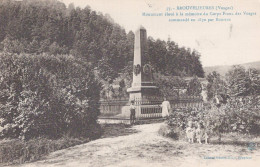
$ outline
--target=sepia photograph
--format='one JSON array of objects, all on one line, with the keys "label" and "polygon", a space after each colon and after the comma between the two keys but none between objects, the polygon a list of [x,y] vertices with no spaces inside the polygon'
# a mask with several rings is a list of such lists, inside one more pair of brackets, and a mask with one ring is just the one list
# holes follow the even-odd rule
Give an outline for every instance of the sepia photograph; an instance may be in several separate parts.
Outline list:
[{"label": "sepia photograph", "polygon": [[260,167],[260,0],[0,0],[0,166],[7,167],[227,167]]}]

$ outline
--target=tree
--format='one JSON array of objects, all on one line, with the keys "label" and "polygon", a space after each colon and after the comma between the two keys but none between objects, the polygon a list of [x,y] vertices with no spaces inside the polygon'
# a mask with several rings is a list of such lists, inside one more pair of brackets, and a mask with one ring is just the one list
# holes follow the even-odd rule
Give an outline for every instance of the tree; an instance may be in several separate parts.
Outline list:
[{"label": "tree", "polygon": [[204,70],[203,69],[202,65],[200,61],[200,58],[201,54],[195,50],[193,50],[191,54],[192,69],[190,70],[194,70],[196,76],[197,75],[199,77],[200,77],[204,78],[205,74]]},{"label": "tree", "polygon": [[166,96],[179,96],[179,90],[182,89],[186,88],[187,85],[184,79],[180,77],[167,76],[163,76],[163,75],[157,73],[154,77],[155,79],[155,83],[159,88],[159,92],[160,90],[161,95]]},{"label": "tree", "polygon": [[123,90],[124,92],[125,85],[125,81],[122,79],[119,83],[119,96],[122,97],[124,93]]},{"label": "tree", "polygon": [[[134,34],[132,31],[126,32],[124,28],[114,22],[110,16],[95,12],[88,6],[83,9],[70,4],[67,9],[65,4],[56,0],[47,1],[39,0],[29,0],[18,2],[8,0],[6,1],[0,1],[0,51],[19,54],[23,53],[38,54],[44,53],[56,55],[62,54],[67,55],[72,55],[77,59],[86,63],[96,70],[102,83],[115,79],[121,76],[127,76],[126,85],[129,85],[129,78],[132,74],[132,64],[134,53]],[[180,48],[177,43],[168,39],[168,41],[161,40],[148,37],[147,44],[147,51],[143,58],[143,63],[152,65],[156,72],[169,76],[178,76],[182,77],[195,75],[199,77],[204,77],[204,72],[200,60],[200,54],[196,51],[184,47]]]},{"label": "tree", "polygon": [[98,127],[96,120],[99,113],[99,105],[100,85],[87,64],[78,60],[71,56],[63,55],[32,55],[2,54],[1,52],[0,57],[1,76],[0,87],[1,97],[0,110],[1,126],[3,129],[1,133],[1,137],[8,137],[15,138],[19,137],[26,140],[34,137],[45,136],[52,138],[59,137],[64,134],[68,134],[72,136],[80,136],[91,137],[94,129]]},{"label": "tree", "polygon": [[228,71],[227,76],[226,74],[229,90],[231,95],[234,96],[242,96],[255,95],[259,94],[260,83],[260,79],[258,71],[254,69],[250,69],[246,70],[244,67],[240,66],[233,66],[233,68],[232,69]]},{"label": "tree", "polygon": [[230,113],[226,111],[228,110],[223,109],[227,106],[216,106],[216,105],[211,103],[211,107],[210,108],[205,114],[205,119],[209,122],[209,126],[208,127],[211,132],[212,133],[217,135],[218,137],[219,142],[221,142],[221,138],[223,133],[228,132],[230,132],[230,126],[231,120]]},{"label": "tree", "polygon": [[245,96],[241,97],[234,97],[230,98],[227,104],[223,110],[225,110],[227,114],[228,113],[230,124],[229,122],[230,127],[230,131],[233,131],[242,133],[259,134],[260,130],[260,124],[259,119],[260,121],[259,104],[260,96]]},{"label": "tree", "polygon": [[200,95],[202,91],[202,86],[199,80],[198,81],[198,77],[194,76],[190,82],[188,83],[187,90],[188,95],[196,96],[200,96]]},{"label": "tree", "polygon": [[[216,98],[222,97],[226,97],[227,95],[227,91],[228,91],[226,83],[222,78],[221,80],[220,74],[215,71],[211,72],[213,73],[208,74],[207,79],[208,83],[206,88],[207,92],[207,99],[210,101]],[[223,102],[225,103],[224,100]]]},{"label": "tree", "polygon": [[249,87],[249,91],[251,95],[256,95],[260,94],[260,72],[255,69],[250,69],[252,68],[248,69],[249,80],[250,82]]}]

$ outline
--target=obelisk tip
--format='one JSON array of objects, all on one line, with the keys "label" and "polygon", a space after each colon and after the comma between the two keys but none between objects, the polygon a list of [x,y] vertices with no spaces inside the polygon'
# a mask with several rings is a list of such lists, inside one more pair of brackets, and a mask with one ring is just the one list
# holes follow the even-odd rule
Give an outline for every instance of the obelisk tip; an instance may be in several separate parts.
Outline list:
[{"label": "obelisk tip", "polygon": [[138,29],[139,30],[146,30],[141,24]]}]

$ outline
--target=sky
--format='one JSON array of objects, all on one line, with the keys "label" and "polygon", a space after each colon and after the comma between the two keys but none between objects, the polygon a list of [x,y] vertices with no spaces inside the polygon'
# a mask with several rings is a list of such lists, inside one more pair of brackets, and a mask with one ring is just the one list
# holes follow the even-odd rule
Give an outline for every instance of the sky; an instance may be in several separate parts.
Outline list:
[{"label": "sky", "polygon": [[[152,37],[155,39],[167,40],[169,37],[180,46],[197,50],[201,55],[201,61],[204,66],[226,65],[241,64],[256,61],[260,61],[260,0],[60,0],[67,5],[74,2],[75,7],[79,7],[83,8],[89,5],[91,9],[104,14],[109,14],[114,20],[118,24],[125,28],[127,32],[131,30],[134,32],[141,25],[145,27],[147,31],[147,35]],[[175,16],[170,17],[164,16],[143,16],[142,13],[165,13],[168,6],[169,7],[174,10],[168,12],[180,12],[177,8],[177,6],[214,6],[214,10],[181,10],[182,13],[193,12],[208,12],[210,16],[198,16],[192,17],[197,20],[200,18],[210,18],[214,19],[217,18],[214,14],[215,13],[221,13],[222,15],[218,17],[223,19],[231,19],[231,21],[203,22],[198,21],[192,22],[170,22],[169,19],[184,18],[192,18]],[[223,14],[223,12],[230,13],[240,12],[241,16],[228,16]],[[233,10],[215,10],[218,6],[227,7]],[[246,15],[242,12],[256,13],[252,16]]]}]

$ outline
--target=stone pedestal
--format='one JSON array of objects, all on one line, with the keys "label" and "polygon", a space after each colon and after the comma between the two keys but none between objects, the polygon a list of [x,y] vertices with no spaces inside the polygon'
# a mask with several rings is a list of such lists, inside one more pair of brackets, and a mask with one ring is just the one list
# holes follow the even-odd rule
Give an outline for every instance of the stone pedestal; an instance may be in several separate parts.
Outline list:
[{"label": "stone pedestal", "polygon": [[141,26],[135,33],[134,54],[133,78],[133,82],[131,88],[130,88],[126,91],[129,92],[130,100],[137,99],[141,100],[145,98],[146,99],[150,99],[155,97],[159,95],[159,90],[157,86],[156,87],[153,81],[153,73],[151,65],[150,65],[145,62],[145,58],[147,58],[147,35],[146,30],[145,28]]}]

